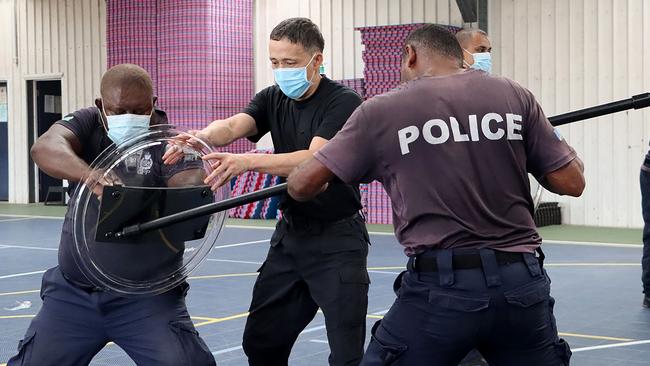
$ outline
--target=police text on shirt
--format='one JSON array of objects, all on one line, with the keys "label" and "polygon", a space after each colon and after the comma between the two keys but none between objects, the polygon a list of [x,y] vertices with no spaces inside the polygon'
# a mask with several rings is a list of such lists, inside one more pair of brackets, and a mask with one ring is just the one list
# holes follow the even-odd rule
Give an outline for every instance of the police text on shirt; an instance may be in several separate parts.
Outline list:
[{"label": "police text on shirt", "polygon": [[[426,142],[433,145],[442,144],[450,140],[450,138],[455,142],[472,142],[481,140],[481,133],[487,140],[498,140],[505,137],[508,140],[523,140],[521,133],[522,125],[521,126],[522,119],[521,115],[506,113],[505,118],[501,115],[497,113],[487,113],[481,119],[479,124],[477,115],[468,115],[469,133],[462,132],[458,120],[454,117],[449,117],[448,121],[441,119],[433,119],[426,122],[422,127],[421,132],[419,127],[414,125],[403,128],[398,131],[399,142],[402,155],[410,154],[409,145],[422,136]],[[503,124],[505,119],[505,127]]]}]

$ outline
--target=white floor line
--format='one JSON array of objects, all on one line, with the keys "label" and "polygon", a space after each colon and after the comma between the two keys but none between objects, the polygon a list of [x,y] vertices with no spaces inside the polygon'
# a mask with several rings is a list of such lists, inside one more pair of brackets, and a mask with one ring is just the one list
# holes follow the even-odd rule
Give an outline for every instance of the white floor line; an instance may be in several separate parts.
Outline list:
[{"label": "white floor line", "polygon": [[324,344],[328,344],[328,341],[326,340],[313,339],[309,340],[309,342],[316,343]]},{"label": "white floor line", "polygon": [[612,243],[589,242],[573,241],[569,241],[547,240],[543,240],[543,246],[548,244],[553,245],[568,245],[583,246],[606,247],[631,248],[635,248],[640,249],[644,246],[641,244],[634,244]]},{"label": "white floor line", "polygon": [[207,261],[216,262],[236,263],[246,264],[250,264],[259,265],[263,264],[262,262],[246,261],[235,260],[219,259],[207,259]]},{"label": "white floor line", "polygon": [[568,262],[563,263],[544,263],[544,266],[553,267],[589,267],[593,266],[598,267],[640,267],[642,263],[629,263],[607,262],[573,262],[575,263]]},{"label": "white floor line", "polygon": [[41,274],[45,272],[45,270],[40,270],[42,271],[37,271],[22,273],[8,275],[0,276],[0,279],[4,279],[11,278],[20,277],[38,274]]},{"label": "white floor line", "polygon": [[37,250],[54,251],[58,251],[58,248],[35,247],[31,246],[9,245],[2,244],[3,247],[6,248],[26,249]]},{"label": "white floor line", "polygon": [[635,341],[618,343],[610,344],[595,346],[572,349],[571,350],[573,353],[578,352],[588,351],[595,350],[613,348],[631,346],[645,344],[650,344],[650,340],[642,340],[638,341]]},{"label": "white floor line", "polygon": [[213,355],[218,355],[235,351],[240,350],[244,349],[243,348],[242,346],[234,346],[236,347],[232,347],[212,352]]},{"label": "white floor line", "polygon": [[314,332],[325,329],[327,327],[324,325],[320,325],[322,326],[317,326],[303,330],[300,334],[306,334]]},{"label": "white floor line", "polygon": [[23,221],[30,220],[33,218],[20,217],[22,218],[16,218],[4,219],[0,219],[0,223],[10,222]]},{"label": "white floor line", "polygon": [[389,274],[392,274],[397,275],[401,273],[399,272],[389,271],[377,270],[368,270],[369,273]]},{"label": "white floor line", "polygon": [[11,217],[20,218],[41,219],[63,220],[64,218],[65,217],[49,216],[29,215],[9,214],[0,214],[0,217]]},{"label": "white floor line", "polygon": [[213,247],[213,249],[218,249],[234,247],[256,244],[265,243],[270,241],[270,239],[265,239],[261,240],[252,241],[223,245]]},{"label": "white floor line", "polygon": [[227,225],[223,225],[227,228],[244,229],[248,229],[267,230],[275,230],[275,227],[258,226],[250,225],[252,226],[245,225],[229,224],[225,224]]}]

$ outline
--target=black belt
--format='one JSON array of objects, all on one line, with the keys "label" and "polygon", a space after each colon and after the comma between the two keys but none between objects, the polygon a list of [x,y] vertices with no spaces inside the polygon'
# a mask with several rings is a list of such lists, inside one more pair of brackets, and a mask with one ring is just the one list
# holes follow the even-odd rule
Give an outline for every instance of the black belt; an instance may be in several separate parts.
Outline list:
[{"label": "black belt", "polygon": [[327,219],[308,217],[307,216],[293,215],[287,212],[283,212],[283,218],[287,223],[292,224],[296,226],[319,226],[321,227],[333,225],[357,219],[362,216],[358,213],[355,213],[349,216],[341,218],[333,219]]},{"label": "black belt", "polygon": [[[481,256],[477,253],[475,254],[454,254],[452,258],[452,269],[469,269],[482,268]],[[425,256],[419,255],[412,259],[410,267],[417,272],[437,272],[438,268],[436,256],[432,255]],[[507,252],[495,251],[496,260],[499,265],[503,265],[511,263],[522,262],[524,261],[524,253],[518,252]]]}]

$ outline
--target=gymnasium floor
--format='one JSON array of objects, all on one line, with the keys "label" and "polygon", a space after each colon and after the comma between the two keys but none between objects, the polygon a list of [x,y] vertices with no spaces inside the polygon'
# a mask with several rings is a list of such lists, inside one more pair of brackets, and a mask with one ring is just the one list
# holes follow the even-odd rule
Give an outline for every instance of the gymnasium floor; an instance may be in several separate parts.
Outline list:
[{"label": "gymnasium floor", "polygon": [[[650,365],[650,309],[641,308],[640,264],[641,252],[640,231],[592,230],[556,227],[542,229],[543,236],[548,239],[544,247],[547,254],[547,268],[553,281],[552,293],[557,301],[555,311],[561,335],[569,341],[573,350],[572,365]],[[220,366],[247,365],[240,345],[244,322],[257,269],[264,259],[272,229],[265,223],[254,225],[240,221],[230,221],[208,259],[190,279],[191,288],[188,298],[189,310],[200,333],[213,352]],[[62,222],[60,217],[33,216],[34,210],[10,210],[8,215],[5,204],[0,207],[0,232],[0,366],[14,353],[18,342],[41,303],[38,293],[42,272],[57,263],[56,250]],[[393,300],[392,285],[394,279],[406,262],[401,250],[387,227],[372,226],[372,245],[369,257],[371,283],[368,316],[368,329],[388,309]],[[290,365],[326,365],[328,351],[322,314],[318,314],[300,337],[291,356]],[[90,365],[118,366],[134,364],[118,346],[108,344]],[[58,216],[63,208],[48,208],[45,214]]]}]

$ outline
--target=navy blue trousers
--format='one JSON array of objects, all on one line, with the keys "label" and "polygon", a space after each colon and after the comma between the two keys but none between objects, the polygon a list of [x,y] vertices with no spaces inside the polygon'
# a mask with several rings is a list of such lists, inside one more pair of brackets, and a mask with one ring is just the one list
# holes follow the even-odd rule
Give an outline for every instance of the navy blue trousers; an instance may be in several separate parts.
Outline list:
[{"label": "navy blue trousers", "polygon": [[75,366],[88,365],[92,358],[111,340],[120,347],[139,365],[193,365],[207,366],[216,364],[210,351],[198,334],[191,321],[185,305],[185,296],[189,286],[185,284],[160,295],[143,298],[123,298],[104,292],[83,289],[67,281],[57,266],[44,273],[41,290],[42,308],[33,320],[18,347],[18,354],[8,361],[8,366]]},{"label": "navy blue trousers", "polygon": [[455,270],[451,269],[452,250],[433,250],[423,254],[436,256],[439,270],[435,272],[414,272],[411,258],[408,269],[396,285],[398,297],[385,317],[373,327],[372,338],[361,365],[417,365],[456,366],[471,349],[478,349],[490,365],[535,366],[540,365],[549,366],[568,365],[571,353],[568,344],[558,337],[553,310],[554,300],[550,295],[550,280],[533,254],[525,254],[526,262],[517,262],[498,266],[493,250],[485,249],[480,251],[483,268]]},{"label": "navy blue trousers", "polygon": [[641,169],[640,176],[640,184],[642,203],[642,213],[644,222],[643,237],[642,275],[643,292],[650,297],[650,157],[646,157]]}]

